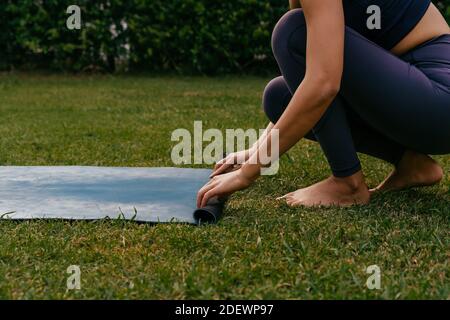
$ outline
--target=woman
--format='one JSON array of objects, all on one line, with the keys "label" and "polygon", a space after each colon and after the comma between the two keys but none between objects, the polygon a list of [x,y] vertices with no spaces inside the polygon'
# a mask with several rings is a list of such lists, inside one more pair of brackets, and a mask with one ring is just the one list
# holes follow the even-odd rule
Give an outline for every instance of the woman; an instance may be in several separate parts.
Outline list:
[{"label": "woman", "polygon": [[[428,0],[302,0],[290,1],[292,10],[282,17],[273,31],[272,48],[282,76],[271,81],[266,87],[263,99],[264,109],[271,122],[259,142],[249,150],[233,154],[216,164],[212,179],[198,192],[197,205],[204,206],[212,197],[228,195],[249,186],[259,176],[262,165],[258,157],[259,149],[270,150],[272,129],[278,129],[280,155],[287,151],[303,137],[317,141],[325,154],[333,174],[330,178],[304,189],[300,189],[281,197],[290,205],[319,206],[365,204],[369,202],[370,193],[365,182],[357,152],[361,152],[384,160],[396,166],[391,175],[374,190],[395,190],[438,183],[442,178],[442,169],[428,154],[450,154],[450,28],[436,7]],[[366,21],[371,16],[367,12],[369,5],[377,5],[381,10],[381,28],[373,28]],[[243,163],[238,170],[229,172],[234,163]]]}]

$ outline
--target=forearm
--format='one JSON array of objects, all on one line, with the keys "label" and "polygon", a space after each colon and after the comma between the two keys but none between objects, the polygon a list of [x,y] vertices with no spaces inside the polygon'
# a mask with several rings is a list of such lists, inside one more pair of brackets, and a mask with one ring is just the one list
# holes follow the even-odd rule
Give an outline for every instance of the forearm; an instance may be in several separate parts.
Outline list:
[{"label": "forearm", "polygon": [[328,89],[325,84],[322,88],[318,81],[314,83],[305,80],[298,88],[282,116],[273,128],[279,130],[279,154],[282,155],[287,151],[309,132],[320,119],[335,97],[338,92],[333,89]]},{"label": "forearm", "polygon": [[[337,94],[336,90],[327,88],[327,85],[320,86],[320,81],[303,81],[298,88],[285,111],[279,120],[273,127],[271,131],[278,130],[278,156],[280,156],[290,149],[294,145],[309,132],[320,119]],[[261,162],[261,155],[266,154],[271,158],[271,162],[278,160],[271,153],[273,140],[272,142],[273,135],[269,134],[258,144],[258,150],[255,151],[244,165],[243,169],[247,176],[257,176],[261,168],[270,164]]]},{"label": "forearm", "polygon": [[265,140],[268,135],[271,131],[274,126],[275,125],[271,122],[270,122],[263,133],[258,139],[252,146],[249,150],[249,154],[250,156],[258,150],[258,145],[262,144]]},{"label": "forearm", "polygon": [[[344,40],[345,22],[342,2],[333,0],[301,0],[307,26],[306,73],[300,85],[297,89],[284,113],[271,130],[274,135],[269,134],[258,147],[258,151],[252,155],[242,168],[242,173],[249,179],[255,179],[260,172],[261,167],[269,165],[288,150],[310,131],[319,120],[338,93],[343,74]],[[330,34],[329,30],[335,30],[335,34]],[[271,141],[275,137],[278,141]]]}]

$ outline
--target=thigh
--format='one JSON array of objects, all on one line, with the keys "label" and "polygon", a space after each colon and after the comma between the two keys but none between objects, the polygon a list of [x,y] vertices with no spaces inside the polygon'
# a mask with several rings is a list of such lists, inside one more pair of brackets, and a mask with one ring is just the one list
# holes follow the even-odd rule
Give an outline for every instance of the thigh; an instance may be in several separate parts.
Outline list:
[{"label": "thigh", "polygon": [[[344,70],[341,85],[340,96],[346,101],[346,105],[353,109],[364,121],[383,135],[405,147],[426,153],[450,153],[450,93],[441,88],[420,69],[377,45],[350,28],[346,26],[345,39]],[[296,89],[303,79],[304,75],[306,50],[306,24],[302,10],[294,10],[281,19],[274,31],[273,39],[274,54],[292,93]],[[450,58],[450,45],[442,50],[447,50]],[[448,58],[446,63],[450,64]]]},{"label": "thigh", "polygon": [[366,39],[356,32],[348,28],[346,32],[345,59],[345,65],[340,93],[350,107],[366,122],[382,134],[399,143],[412,149],[426,153],[446,153],[450,151],[450,95],[442,89],[422,71],[412,64],[401,59]]}]

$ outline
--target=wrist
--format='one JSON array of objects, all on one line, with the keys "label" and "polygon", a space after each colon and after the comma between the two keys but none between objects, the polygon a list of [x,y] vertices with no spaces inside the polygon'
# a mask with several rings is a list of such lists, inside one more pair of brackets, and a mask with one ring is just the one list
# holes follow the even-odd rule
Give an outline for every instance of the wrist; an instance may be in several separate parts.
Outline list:
[{"label": "wrist", "polygon": [[252,182],[256,180],[260,175],[261,171],[261,166],[257,164],[251,164],[247,162],[241,167],[241,172],[244,178]]}]

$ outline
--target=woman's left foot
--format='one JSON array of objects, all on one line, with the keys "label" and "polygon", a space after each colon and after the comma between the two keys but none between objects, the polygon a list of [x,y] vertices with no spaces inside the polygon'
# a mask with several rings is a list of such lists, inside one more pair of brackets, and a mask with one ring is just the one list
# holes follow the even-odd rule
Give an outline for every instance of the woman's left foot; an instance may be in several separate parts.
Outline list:
[{"label": "woman's left foot", "polygon": [[380,191],[387,191],[400,190],[414,187],[429,186],[439,183],[443,177],[443,170],[436,161],[427,155],[422,154],[411,151],[406,151],[399,164],[389,176],[378,186],[370,191],[372,193]]},{"label": "woman's left foot", "polygon": [[291,206],[304,206],[308,207],[325,206],[339,206],[343,207],[358,204],[367,204],[370,199],[370,195],[366,184],[365,184],[362,172],[361,171],[351,176],[344,178],[339,178],[332,176],[325,180],[306,188],[300,189],[277,199],[285,199],[287,204]]}]

